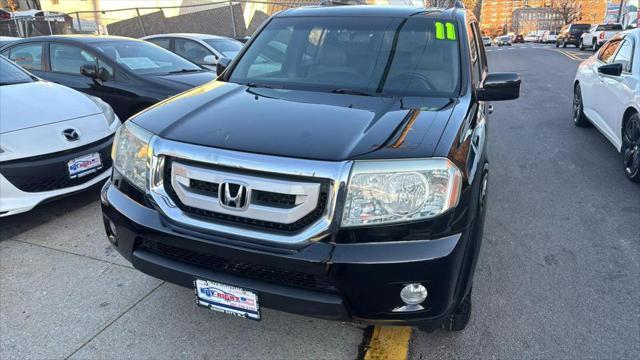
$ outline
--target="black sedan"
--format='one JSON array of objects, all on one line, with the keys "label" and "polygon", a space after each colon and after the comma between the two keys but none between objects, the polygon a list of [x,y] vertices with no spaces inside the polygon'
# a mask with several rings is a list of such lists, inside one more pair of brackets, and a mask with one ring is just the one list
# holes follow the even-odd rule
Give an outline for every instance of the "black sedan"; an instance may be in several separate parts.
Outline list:
[{"label": "black sedan", "polygon": [[66,35],[34,37],[16,41],[0,49],[0,54],[4,55],[43,79],[58,83],[101,98],[112,106],[120,119],[125,120],[132,115],[166,98],[215,79],[216,75],[167,50],[147,42],[124,37],[84,35]]}]

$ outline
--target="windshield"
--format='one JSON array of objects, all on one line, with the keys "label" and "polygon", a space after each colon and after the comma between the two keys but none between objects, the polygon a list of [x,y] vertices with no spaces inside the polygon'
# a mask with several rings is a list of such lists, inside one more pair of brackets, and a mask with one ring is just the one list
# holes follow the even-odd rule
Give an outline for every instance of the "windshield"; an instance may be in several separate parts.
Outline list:
[{"label": "windshield", "polygon": [[591,26],[588,24],[574,24],[576,25],[572,25],[570,31],[573,33],[587,31],[589,30]]},{"label": "windshield", "polygon": [[185,59],[171,52],[160,47],[147,42],[139,41],[119,41],[117,42],[109,42],[96,44],[96,48],[110,58],[136,74],[143,75],[157,75],[180,72],[199,71],[203,69]]},{"label": "windshield", "polygon": [[13,84],[26,83],[35,81],[33,77],[18,66],[14,64],[7,60],[4,56],[0,56],[0,85],[9,85]]},{"label": "windshield", "polygon": [[260,33],[233,70],[229,78],[231,82],[260,86],[270,86],[282,88],[382,96],[430,96],[455,97],[458,91],[460,74],[458,39],[455,23],[415,17],[411,18],[314,17],[310,18],[276,18]]},{"label": "windshield", "polygon": [[604,24],[602,25],[598,25],[597,30],[598,31],[602,31],[619,30],[623,30],[622,25],[618,24]]},{"label": "windshield", "polygon": [[216,50],[221,53],[224,57],[231,58],[235,57],[242,48],[243,44],[239,42],[234,40],[222,39],[205,39],[204,41]]}]

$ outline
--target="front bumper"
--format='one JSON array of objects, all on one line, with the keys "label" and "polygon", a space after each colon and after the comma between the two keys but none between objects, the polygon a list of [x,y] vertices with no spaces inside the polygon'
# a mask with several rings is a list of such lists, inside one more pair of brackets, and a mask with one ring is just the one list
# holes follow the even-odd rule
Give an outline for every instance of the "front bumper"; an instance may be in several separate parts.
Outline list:
[{"label": "front bumper", "polygon": [[[202,278],[253,290],[259,294],[261,306],[304,315],[337,320],[350,320],[358,322],[430,326],[435,327],[454,309],[466,288],[466,278],[463,265],[469,236],[474,236],[473,226],[464,232],[439,239],[392,242],[341,244],[316,242],[299,249],[276,249],[249,244],[217,235],[207,235],[176,227],[168,222],[155,210],[132,199],[108,182],[103,188],[101,198],[106,230],[114,247],[139,270],[152,276],[180,285],[192,288],[194,278]],[[423,304],[424,310],[406,313],[392,311],[403,304],[398,294],[406,283],[424,283],[430,295]],[[115,235],[110,228],[110,221],[115,227]]]},{"label": "front bumper", "polygon": [[[109,137],[81,147],[43,156],[8,161],[0,163],[0,217],[7,216],[29,211],[42,202],[60,197],[84,190],[102,182],[110,176],[111,170],[111,162],[110,153],[113,140],[113,135]],[[78,178],[70,179],[67,167],[67,161],[92,153],[99,153],[102,161],[102,167],[94,172]]]}]

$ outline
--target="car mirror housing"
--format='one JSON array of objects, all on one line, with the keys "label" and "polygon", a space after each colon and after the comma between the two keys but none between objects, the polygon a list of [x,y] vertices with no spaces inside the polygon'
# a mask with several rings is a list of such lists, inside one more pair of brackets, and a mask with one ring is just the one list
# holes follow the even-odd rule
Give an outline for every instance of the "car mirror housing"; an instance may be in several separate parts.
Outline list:
[{"label": "car mirror housing", "polygon": [[204,65],[216,65],[218,61],[217,57],[214,55],[208,55],[203,58]]},{"label": "car mirror housing", "polygon": [[222,74],[226,69],[230,63],[231,61],[231,59],[225,57],[221,57],[218,61],[216,65],[216,71],[218,76],[221,76]]},{"label": "car mirror housing", "polygon": [[497,101],[517,99],[519,96],[521,80],[517,73],[491,73],[486,76],[481,88],[476,89],[476,96],[479,101]]},{"label": "car mirror housing", "polygon": [[80,74],[91,78],[96,78],[97,76],[97,68],[95,64],[82,64],[80,68]]},{"label": "car mirror housing", "polygon": [[622,73],[623,69],[623,65],[619,63],[614,63],[612,64],[608,64],[598,67],[598,72],[606,75],[615,76],[620,76]]}]

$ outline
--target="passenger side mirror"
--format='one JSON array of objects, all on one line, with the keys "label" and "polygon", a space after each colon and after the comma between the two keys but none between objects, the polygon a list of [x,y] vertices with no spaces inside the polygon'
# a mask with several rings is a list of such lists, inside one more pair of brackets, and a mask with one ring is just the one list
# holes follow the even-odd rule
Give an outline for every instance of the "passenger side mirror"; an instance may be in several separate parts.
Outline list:
[{"label": "passenger side mirror", "polygon": [[606,75],[615,76],[620,76],[622,73],[623,69],[623,65],[620,63],[615,63],[611,64],[603,65],[599,67],[598,68],[598,72]]},{"label": "passenger side mirror", "polygon": [[203,58],[203,63],[206,65],[216,65],[218,61],[217,57],[214,55],[208,55]]},{"label": "passenger side mirror", "polygon": [[224,57],[222,57],[218,59],[216,66],[216,71],[218,76],[222,75],[222,74],[226,69],[230,63],[231,61],[231,59]]},{"label": "passenger side mirror", "polygon": [[95,64],[88,64],[90,63],[81,65],[80,70],[80,74],[94,79],[97,78],[97,68]]},{"label": "passenger side mirror", "polygon": [[517,99],[519,95],[521,81],[519,75],[516,73],[491,73],[486,76],[481,88],[476,89],[476,96],[478,101],[497,101]]}]

